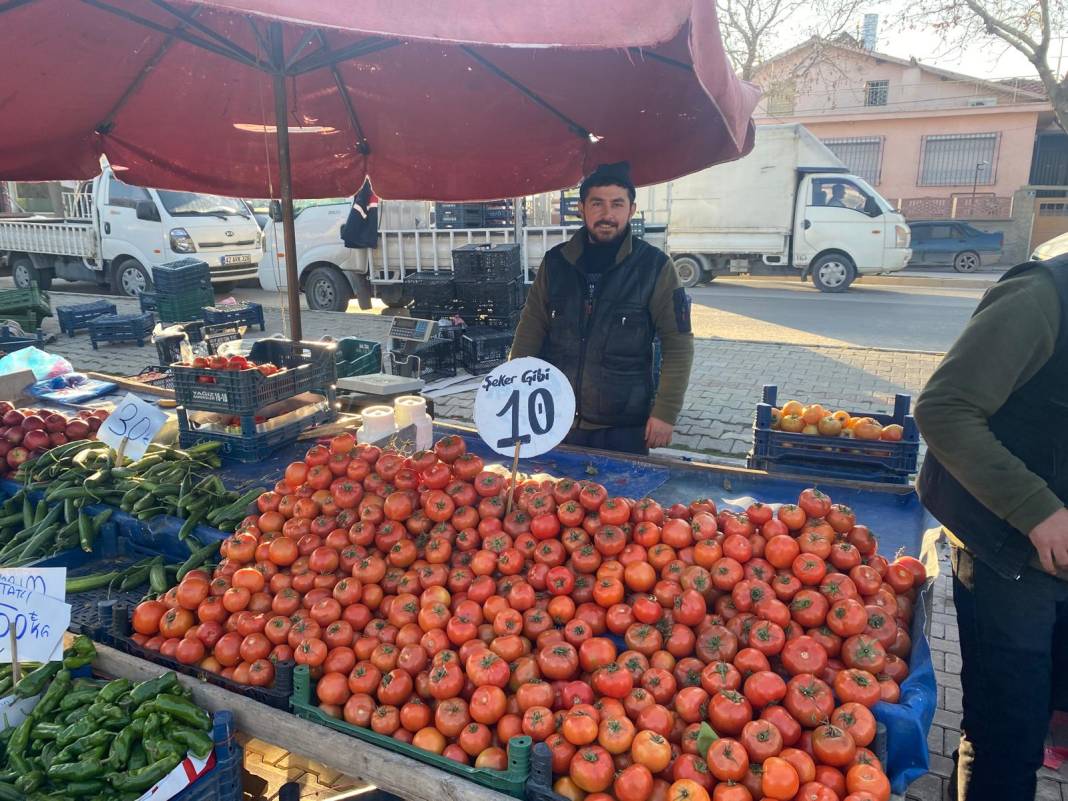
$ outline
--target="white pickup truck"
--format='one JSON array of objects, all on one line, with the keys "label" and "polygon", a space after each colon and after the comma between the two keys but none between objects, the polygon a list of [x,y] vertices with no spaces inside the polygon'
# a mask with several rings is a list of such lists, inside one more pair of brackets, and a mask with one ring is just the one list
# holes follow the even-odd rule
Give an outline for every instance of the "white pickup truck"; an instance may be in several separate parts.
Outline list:
[{"label": "white pickup truck", "polygon": [[217,286],[257,277],[264,236],[244,200],[186,192],[142,188],[123,183],[108,166],[99,177],[80,185],[74,195],[64,195],[64,215],[0,215],[0,261],[5,261],[18,287],[26,288],[34,281],[47,290],[54,278],[83,282],[89,281],[131,297],[152,288],[151,267],[195,254],[210,266],[213,283]]}]

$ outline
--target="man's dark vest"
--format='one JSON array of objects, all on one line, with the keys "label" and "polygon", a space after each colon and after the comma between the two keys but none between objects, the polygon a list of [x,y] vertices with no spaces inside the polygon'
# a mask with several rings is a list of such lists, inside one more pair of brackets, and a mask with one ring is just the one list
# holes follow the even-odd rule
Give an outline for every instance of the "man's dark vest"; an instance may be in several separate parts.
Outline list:
[{"label": "man's dark vest", "polygon": [[[1001,281],[1030,270],[1046,270],[1054,280],[1060,301],[1061,316],[1054,354],[1029,382],[1011,394],[1003,405],[989,420],[990,429],[1001,443],[1025,464],[1029,470],[1042,478],[1062,501],[1068,504],[1068,432],[1061,423],[1068,409],[1068,290],[1068,255],[1044,262],[1027,262],[1008,271]],[[1007,578],[1017,579],[1035,554],[1029,539],[974,498],[928,450],[917,484],[917,489],[926,508],[964,544],[973,555]]]},{"label": "man's dark vest", "polygon": [[587,280],[581,269],[568,262],[562,252],[564,246],[557,246],[546,254],[545,267],[548,271],[548,302],[551,325],[540,356],[564,372],[576,393],[577,420],[608,427],[644,426],[649,417],[654,397],[652,372],[655,326],[650,310],[650,301],[659,276],[668,260],[663,252],[639,239],[632,237],[633,251],[622,261],[605,270],[598,281],[592,303],[587,303]]}]

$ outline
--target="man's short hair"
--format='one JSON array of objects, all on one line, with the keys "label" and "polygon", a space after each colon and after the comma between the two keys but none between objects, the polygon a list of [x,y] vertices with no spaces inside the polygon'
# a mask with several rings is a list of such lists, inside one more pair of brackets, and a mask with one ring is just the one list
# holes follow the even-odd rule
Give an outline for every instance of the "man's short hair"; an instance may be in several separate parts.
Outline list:
[{"label": "man's short hair", "polygon": [[597,187],[614,186],[619,186],[627,190],[630,199],[632,203],[636,200],[636,191],[635,186],[630,176],[630,164],[624,161],[611,164],[601,164],[588,176],[582,182],[580,188],[580,201],[584,203],[588,195],[590,189]]}]

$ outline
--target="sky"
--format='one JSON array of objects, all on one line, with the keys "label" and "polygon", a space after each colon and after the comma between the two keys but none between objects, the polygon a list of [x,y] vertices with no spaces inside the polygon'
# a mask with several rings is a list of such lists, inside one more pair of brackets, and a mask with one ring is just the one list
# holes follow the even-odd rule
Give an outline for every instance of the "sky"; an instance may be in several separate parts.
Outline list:
[{"label": "sky", "polygon": [[[907,0],[876,0],[867,7],[862,7],[858,12],[856,26],[858,35],[865,12],[879,14],[878,41],[877,50],[901,58],[915,57],[919,61],[946,69],[989,80],[1013,77],[1036,77],[1036,71],[1022,54],[996,39],[993,46],[989,40],[982,40],[963,50],[946,46],[940,35],[920,30],[901,30],[900,17]],[[1068,34],[1054,41],[1050,58],[1055,68],[1063,47],[1062,71],[1068,70]],[[818,20],[801,20],[801,26],[813,31],[818,30]]]}]

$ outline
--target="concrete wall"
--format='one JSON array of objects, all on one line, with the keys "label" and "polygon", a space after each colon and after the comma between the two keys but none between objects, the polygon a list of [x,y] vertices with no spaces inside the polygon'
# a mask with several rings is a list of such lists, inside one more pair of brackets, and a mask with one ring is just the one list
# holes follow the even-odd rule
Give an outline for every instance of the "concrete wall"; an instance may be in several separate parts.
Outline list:
[{"label": "concrete wall", "polygon": [[872,118],[862,115],[853,120],[833,121],[809,120],[804,124],[819,139],[880,136],[884,138],[881,177],[878,188],[882,195],[893,202],[901,198],[920,197],[948,197],[972,192],[971,183],[955,186],[919,186],[920,163],[924,136],[945,134],[1000,133],[992,184],[979,184],[977,192],[1009,196],[1028,181],[1038,115],[1037,110],[1004,111],[995,110],[977,112],[971,109],[954,113],[939,112],[904,118]]}]

